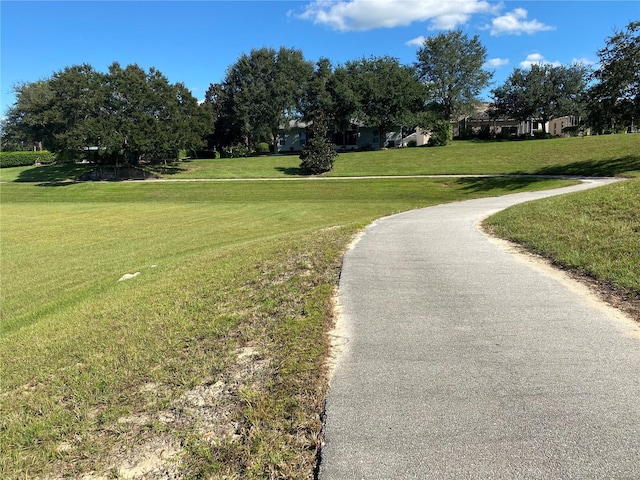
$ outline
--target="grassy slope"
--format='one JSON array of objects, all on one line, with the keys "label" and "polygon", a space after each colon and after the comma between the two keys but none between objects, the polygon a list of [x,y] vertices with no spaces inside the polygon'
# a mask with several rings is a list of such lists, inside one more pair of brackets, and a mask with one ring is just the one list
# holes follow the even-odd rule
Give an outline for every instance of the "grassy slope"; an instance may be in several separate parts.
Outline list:
[{"label": "grassy slope", "polygon": [[[2,341],[0,346],[3,423],[0,435],[0,477],[37,476],[44,468],[75,474],[119,468],[113,445],[143,445],[156,438],[182,439],[187,451],[184,468],[203,474],[228,474],[246,478],[263,478],[271,473],[290,478],[309,476],[313,470],[325,384],[323,362],[326,355],[325,334],[331,314],[330,297],[339,275],[340,253],[355,231],[376,217],[419,206],[560,184],[528,179],[429,180],[425,179],[398,179],[316,182],[146,183],[90,183],[50,186],[35,184],[3,184],[2,189]],[[189,407],[180,403],[180,395],[192,388],[222,382],[229,396],[224,411],[225,425],[203,425],[184,419],[176,425],[159,420],[167,410],[188,420]],[[259,374],[239,370],[238,354],[246,347],[254,348],[265,369]],[[117,282],[124,273],[142,272],[133,280]]]},{"label": "grassy slope", "polygon": [[594,279],[608,290],[613,289],[629,302],[640,302],[640,178],[581,193],[552,198],[512,207],[488,219],[487,223],[498,235],[522,244],[532,251],[547,257],[560,266]]},{"label": "grassy slope", "polygon": [[[404,175],[421,174],[503,174],[514,173],[558,175],[567,174],[579,175],[587,171],[594,175],[607,176],[621,174],[640,175],[640,135],[615,135],[595,137],[554,139],[547,141],[501,142],[480,142],[464,141],[456,142],[444,148],[410,148],[369,152],[344,153],[338,156],[334,169],[327,176]],[[250,176],[263,177],[283,177],[300,175],[299,160],[296,156],[262,157],[246,159],[198,161],[176,164],[172,173],[164,176],[175,178],[242,178]]]},{"label": "grassy slope", "polygon": [[[608,176],[621,174],[639,176],[640,172],[640,135],[611,135],[594,137],[553,139],[545,141],[497,142],[458,141],[444,148],[410,148],[369,152],[344,153],[338,156],[334,170],[326,176],[441,174],[502,174],[515,173],[538,174],[567,174],[580,175],[587,171],[592,175]],[[173,164],[156,168],[157,173],[167,178],[280,178],[301,176],[298,156],[273,156],[238,159],[198,160]],[[23,167],[0,170],[0,181],[21,181],[50,182],[64,180],[80,174],[91,167],[84,165],[65,166],[58,165],[51,167]]]},{"label": "grassy slope", "polygon": [[[340,253],[356,230],[379,215],[474,196],[492,195],[551,185],[533,179],[388,180],[208,183],[88,183],[62,186],[53,182],[68,178],[65,166],[0,170],[2,180],[31,180],[42,184],[3,184],[0,190],[2,205],[2,305],[1,379],[0,476],[8,478],[33,477],[44,470],[78,472],[116,470],[126,459],[123,455],[155,438],[183,440],[186,468],[195,474],[248,478],[275,476],[299,478],[311,475],[318,445],[319,417],[325,385],[322,366],[326,354],[325,333],[330,317],[329,297],[338,277]],[[411,149],[343,155],[334,175],[513,172],[601,174],[640,173],[639,135],[564,140],[486,144],[460,142],[444,149]],[[296,157],[265,158],[179,164],[200,169],[175,176],[289,176],[296,173]],[[222,386],[214,401],[216,422],[188,420],[193,407],[180,400],[186,390]],[[562,225],[576,214],[572,203],[538,211],[522,224],[545,223],[550,212],[570,211],[552,224]],[[608,208],[592,217],[618,212],[622,227],[631,218],[619,213],[619,205],[637,205],[637,187],[633,187],[623,201],[612,193]],[[255,350],[251,369],[241,360],[248,347]],[[140,276],[126,282],[116,282],[123,273],[140,271]],[[180,421],[161,420],[168,410]],[[579,231],[583,224],[579,222],[570,230]],[[590,236],[600,236],[601,225]]]}]

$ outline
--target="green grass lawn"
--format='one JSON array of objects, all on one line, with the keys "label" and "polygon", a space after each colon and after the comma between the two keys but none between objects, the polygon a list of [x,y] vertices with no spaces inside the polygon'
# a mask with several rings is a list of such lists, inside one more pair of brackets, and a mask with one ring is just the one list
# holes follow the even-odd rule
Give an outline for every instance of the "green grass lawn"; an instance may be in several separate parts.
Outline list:
[{"label": "green grass lawn", "polygon": [[[27,478],[58,471],[74,476],[91,471],[119,470],[126,462],[114,453],[163,440],[169,445],[182,445],[183,468],[195,475],[229,475],[233,478],[265,478],[272,472],[288,479],[308,476],[313,471],[325,388],[326,331],[331,321],[331,294],[339,275],[341,253],[356,231],[377,217],[412,208],[468,198],[562,185],[567,182],[520,179],[434,180],[426,179],[279,182],[87,183],[53,186],[14,183],[1,185],[0,198],[2,205],[2,337],[0,471],[2,478]],[[226,386],[214,404],[224,422],[193,420],[183,394],[212,385]],[[250,347],[261,370],[242,367],[242,354]],[[138,272],[139,276],[119,283],[122,274]],[[165,422],[168,412],[181,421]]]},{"label": "green grass lawn", "polygon": [[[577,138],[563,138],[540,141],[510,141],[498,142],[456,141],[447,147],[435,148],[409,148],[363,152],[343,153],[338,156],[333,171],[324,176],[417,175],[444,174],[530,174],[553,175],[581,175],[588,171],[590,175],[603,176],[619,175],[640,176],[640,135],[609,135]],[[282,155],[238,159],[192,160],[152,168],[156,173],[165,178],[187,179],[232,178],[289,178],[302,176],[299,166],[300,160],[296,155]],[[22,167],[0,170],[0,181],[51,182],[60,181],[80,175],[92,167],[85,165],[55,165],[38,167]]]},{"label": "green grass lawn", "polygon": [[562,267],[594,279],[608,289],[613,289],[629,301],[640,302],[640,179],[635,179],[580,193],[560,196],[515,206],[503,211],[488,219],[487,223],[498,235],[521,244],[531,251],[543,255]]},{"label": "green grass lawn", "polygon": [[[596,176],[627,175],[640,176],[640,135],[612,135],[599,137],[563,138],[544,141],[518,141],[496,142],[456,141],[447,147],[435,148],[409,148],[363,152],[343,153],[337,157],[334,168],[327,176],[411,175],[470,174],[529,174],[552,175],[580,175],[587,171]],[[162,175],[168,178],[207,178],[288,177],[301,175],[298,157],[288,155],[239,159],[200,160],[175,164]]]},{"label": "green grass lawn", "polygon": [[[86,166],[59,166],[0,169],[0,230],[1,260],[0,341],[0,477],[11,479],[64,475],[73,478],[92,471],[109,476],[129,476],[136,463],[148,465],[162,452],[166,471],[176,468],[194,478],[311,478],[319,446],[320,416],[326,387],[327,332],[332,320],[331,295],[338,281],[342,251],[356,232],[375,218],[404,210],[458,200],[566,185],[565,181],[530,178],[394,179],[204,182],[108,182],[62,183]],[[457,142],[443,149],[407,149],[342,155],[331,175],[353,176],[440,173],[565,173],[595,175],[640,173],[639,136],[618,135],[580,139],[494,143]],[[637,225],[638,180],[631,181],[596,191],[553,200],[560,202],[520,216],[525,231],[546,223],[577,233],[593,219],[607,218],[585,234],[601,241],[579,244],[578,250],[605,250],[615,240],[619,246],[608,269],[621,271],[612,281],[637,278],[637,234],[628,224]],[[165,177],[190,178],[295,177],[297,157],[267,157],[236,160],[197,161],[175,164]],[[133,279],[118,281],[125,273],[140,273]],[[569,245],[581,241],[570,236]]]}]

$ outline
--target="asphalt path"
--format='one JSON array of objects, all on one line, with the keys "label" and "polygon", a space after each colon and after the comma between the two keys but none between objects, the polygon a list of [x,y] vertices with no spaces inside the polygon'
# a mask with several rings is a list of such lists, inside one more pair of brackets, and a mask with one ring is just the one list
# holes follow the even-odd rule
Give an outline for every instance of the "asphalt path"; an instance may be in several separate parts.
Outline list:
[{"label": "asphalt path", "polygon": [[477,225],[483,217],[516,203],[587,188],[607,182],[591,181],[575,187],[461,202],[412,211],[381,219],[366,229],[345,257],[339,288],[340,328],[337,334],[344,345],[328,392],[319,479],[640,479],[640,327],[615,310],[602,305],[482,234]]}]

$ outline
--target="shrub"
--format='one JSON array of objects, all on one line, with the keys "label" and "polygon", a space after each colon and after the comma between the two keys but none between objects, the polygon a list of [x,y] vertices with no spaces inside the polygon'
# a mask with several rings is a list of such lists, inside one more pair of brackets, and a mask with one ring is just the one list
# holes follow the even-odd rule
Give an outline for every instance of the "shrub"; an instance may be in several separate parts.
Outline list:
[{"label": "shrub", "polygon": [[428,146],[444,146],[450,143],[453,138],[453,134],[452,129],[450,122],[443,120],[436,120],[431,126],[431,135],[428,142]]},{"label": "shrub", "polygon": [[200,159],[213,159],[217,158],[217,152],[214,150],[204,149],[202,150],[197,150],[194,152],[195,158]]},{"label": "shrub", "polygon": [[271,153],[270,150],[269,144],[265,142],[262,142],[258,144],[256,149],[256,153],[260,155],[267,155]]},{"label": "shrub", "polygon": [[502,128],[500,132],[500,137],[503,139],[507,139],[507,140],[512,138],[509,128]]},{"label": "shrub", "polygon": [[552,138],[552,135],[542,130],[535,130],[533,133],[534,138],[537,139],[547,139]]},{"label": "shrub", "polygon": [[417,141],[414,139],[407,141],[407,147],[417,147]]},{"label": "shrub", "polygon": [[249,151],[248,147],[244,144],[243,143],[239,143],[234,147],[233,148],[233,158],[241,158],[248,157],[249,155]]},{"label": "shrub", "polygon": [[248,157],[249,153],[247,146],[241,143],[239,143],[232,147],[228,147],[222,150],[221,154],[221,158],[239,158]]},{"label": "shrub", "polygon": [[4,168],[22,166],[28,166],[40,163],[52,163],[56,161],[56,156],[48,151],[44,150],[42,151],[27,151],[5,152],[0,152],[0,168]]},{"label": "shrub", "polygon": [[[489,140],[493,138],[491,131],[485,129],[481,129],[475,137],[479,140]],[[508,138],[508,132],[501,133],[501,137],[505,138],[505,133],[506,133],[506,138]]]},{"label": "shrub", "polygon": [[300,168],[311,174],[319,174],[330,171],[333,167],[334,160],[337,154],[333,145],[327,138],[327,129],[322,121],[315,121],[311,127],[312,133],[311,137],[304,147],[302,153],[299,158],[301,159]]},{"label": "shrub", "polygon": [[459,139],[462,140],[467,140],[471,139],[475,137],[474,131],[472,127],[466,127],[468,128],[460,129],[459,134]]}]

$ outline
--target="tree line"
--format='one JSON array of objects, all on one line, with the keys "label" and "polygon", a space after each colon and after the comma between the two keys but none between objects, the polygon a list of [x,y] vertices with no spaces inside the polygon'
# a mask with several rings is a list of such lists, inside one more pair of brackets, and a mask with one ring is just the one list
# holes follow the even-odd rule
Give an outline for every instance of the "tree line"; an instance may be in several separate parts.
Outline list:
[{"label": "tree line", "polygon": [[141,160],[156,161],[168,158],[175,158],[180,148],[197,148],[202,142],[202,137],[209,132],[212,118],[208,110],[199,106],[197,101],[183,83],[171,85],[162,73],[152,68],[147,72],[135,64],[123,68],[117,63],[113,63],[105,74],[86,64],[68,67],[54,74],[49,79],[15,86],[16,102],[8,111],[3,126],[3,149],[29,147],[34,143],[40,143],[46,149],[56,153],[59,160],[73,160],[89,157],[103,163],[122,163],[138,164]]},{"label": "tree line", "polygon": [[[15,85],[16,101],[2,122],[2,149],[23,150],[38,142],[64,159],[92,158],[105,163],[155,161],[176,157],[180,150],[194,151],[207,147],[223,153],[236,144],[250,150],[265,142],[274,150],[279,132],[292,118],[314,125],[311,136],[349,130],[354,121],[378,129],[380,137],[399,125],[431,131],[433,145],[446,144],[451,136],[451,122],[476,111],[480,93],[491,83],[492,73],[484,69],[487,53],[477,35],[470,37],[458,29],[425,38],[412,65],[404,65],[390,56],[362,58],[335,65],[326,57],[314,62],[306,60],[300,50],[284,47],[255,49],[241,56],[226,72],[223,80],[210,86],[201,105],[182,83],[170,84],[167,78],[152,67],[148,72],[134,64],[123,68],[116,62],[103,74],[89,65],[71,66],[53,74],[50,79]],[[534,65],[528,69],[516,68],[504,83],[492,89],[491,114],[521,120],[534,119],[543,122],[565,115],[580,115],[597,134],[633,124],[640,116],[640,22],[631,22],[624,31],[615,31],[598,54],[600,63],[595,71],[580,63],[568,66]]]}]

